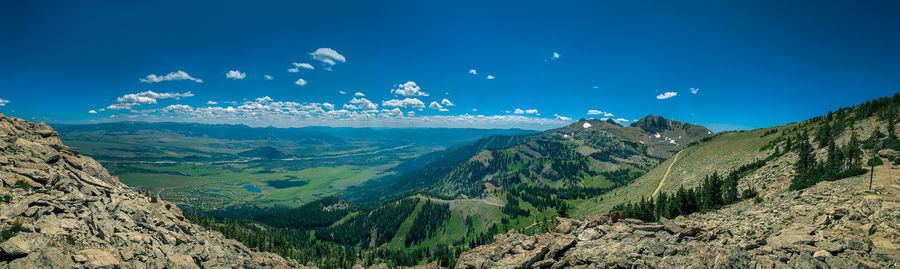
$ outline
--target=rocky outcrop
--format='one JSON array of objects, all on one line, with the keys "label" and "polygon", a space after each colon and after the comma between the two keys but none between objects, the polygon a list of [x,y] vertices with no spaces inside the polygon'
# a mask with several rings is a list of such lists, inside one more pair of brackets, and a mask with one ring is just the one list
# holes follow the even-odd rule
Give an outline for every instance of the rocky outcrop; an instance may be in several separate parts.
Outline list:
[{"label": "rocky outcrop", "polygon": [[0,115],[0,186],[0,196],[7,197],[0,205],[0,227],[3,231],[0,246],[0,268],[292,268],[301,266],[295,262],[270,253],[255,252],[236,241],[224,238],[220,233],[206,230],[185,220],[180,209],[171,203],[142,195],[121,183],[93,159],[81,155],[61,143],[56,132],[47,125]]},{"label": "rocky outcrop", "polygon": [[771,195],[762,202],[745,201],[713,212],[691,215],[657,223],[644,223],[638,220],[620,219],[617,213],[600,215],[581,220],[559,218],[553,232],[529,237],[514,231],[496,236],[494,243],[478,247],[459,256],[456,268],[896,268],[900,266],[900,189],[891,179],[870,191],[864,190],[869,177],[862,176],[831,182],[823,182],[802,191],[783,192]]}]

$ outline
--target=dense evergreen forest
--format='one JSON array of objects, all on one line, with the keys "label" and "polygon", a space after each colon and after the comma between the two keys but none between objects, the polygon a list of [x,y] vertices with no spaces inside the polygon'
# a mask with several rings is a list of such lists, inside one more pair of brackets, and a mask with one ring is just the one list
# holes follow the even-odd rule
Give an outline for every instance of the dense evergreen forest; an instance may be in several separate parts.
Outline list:
[{"label": "dense evergreen forest", "polygon": [[[341,211],[346,209],[335,210],[334,205],[341,205],[344,201],[338,201],[332,196],[297,209],[285,211],[287,221],[274,221],[270,219],[280,213],[261,215],[258,220],[218,218],[185,208],[183,210],[185,217],[191,222],[222,233],[229,238],[237,240],[249,247],[264,251],[276,253],[284,257],[293,259],[303,264],[312,263],[322,268],[350,268],[357,264],[366,266],[378,263],[384,263],[390,266],[410,266],[433,261],[445,267],[452,267],[458,256],[471,245],[460,241],[454,246],[439,244],[429,247],[418,247],[407,245],[406,249],[379,248],[372,247],[369,242],[383,243],[392,238],[399,225],[417,205],[420,200],[409,198],[389,203],[385,206],[372,209],[358,209],[366,212],[356,215],[338,225],[321,225],[335,218],[333,214],[322,214],[323,205],[326,210]],[[418,243],[432,235],[449,219],[449,206],[425,200],[421,208],[421,214],[414,220],[415,224],[407,237],[407,242]],[[483,234],[473,235],[472,243],[480,244],[489,243],[493,235],[499,233],[499,226],[490,230],[491,234]],[[293,224],[290,220],[301,220],[302,225]],[[372,236],[374,230],[376,235],[385,232],[376,239]],[[295,215],[303,212],[311,213],[308,215]],[[308,206],[318,204],[318,211],[316,206]]]}]

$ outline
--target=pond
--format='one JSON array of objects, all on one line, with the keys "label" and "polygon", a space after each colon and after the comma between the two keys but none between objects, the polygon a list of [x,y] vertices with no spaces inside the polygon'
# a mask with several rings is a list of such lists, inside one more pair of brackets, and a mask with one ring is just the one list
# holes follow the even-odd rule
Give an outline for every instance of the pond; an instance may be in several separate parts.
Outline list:
[{"label": "pond", "polygon": [[261,193],[261,189],[252,184],[247,184],[242,187],[248,191],[256,193]]},{"label": "pond", "polygon": [[293,181],[289,179],[284,179],[286,180],[274,180],[266,181],[266,184],[274,188],[278,189],[282,189],[286,188],[303,186],[309,183],[306,181]]}]

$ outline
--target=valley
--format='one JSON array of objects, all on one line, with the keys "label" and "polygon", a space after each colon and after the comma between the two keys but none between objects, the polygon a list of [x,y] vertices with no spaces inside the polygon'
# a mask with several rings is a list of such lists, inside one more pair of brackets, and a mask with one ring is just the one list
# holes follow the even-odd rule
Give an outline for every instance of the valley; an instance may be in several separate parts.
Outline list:
[{"label": "valley", "polygon": [[174,123],[122,122],[104,124],[63,126],[59,128],[62,140],[84,154],[94,157],[129,186],[150,193],[158,193],[163,199],[197,207],[203,210],[219,210],[235,207],[290,208],[302,205],[317,199],[337,194],[349,187],[358,186],[368,181],[397,173],[396,166],[404,161],[457,144],[475,140],[487,135],[502,134],[523,134],[533,132],[522,130],[454,129],[368,129],[315,127],[299,128],[255,128],[242,125],[214,125]]}]

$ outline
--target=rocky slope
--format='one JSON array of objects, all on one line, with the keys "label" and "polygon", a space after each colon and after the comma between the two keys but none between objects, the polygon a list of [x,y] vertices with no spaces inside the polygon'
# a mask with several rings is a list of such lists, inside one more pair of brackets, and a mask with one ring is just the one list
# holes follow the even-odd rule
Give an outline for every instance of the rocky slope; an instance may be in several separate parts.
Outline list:
[{"label": "rocky slope", "polygon": [[897,167],[884,165],[877,168],[873,191],[866,190],[869,174],[831,182],[823,182],[802,191],[792,191],[769,195],[763,202],[744,201],[713,212],[694,214],[659,223],[646,223],[629,219],[620,220],[616,214],[594,216],[585,220],[561,219],[553,232],[534,236],[527,236],[514,231],[497,237],[495,243],[478,247],[460,256],[456,268],[722,268],[898,268],[900,264],[900,190]]},{"label": "rocky slope", "polygon": [[224,238],[220,233],[208,231],[185,220],[180,210],[172,203],[144,196],[121,183],[91,158],[83,156],[61,143],[56,132],[43,123],[34,123],[0,114],[0,194],[0,227],[3,231],[0,244],[0,268],[235,268],[280,268],[301,267],[296,263],[273,254],[254,252],[236,241]]}]

